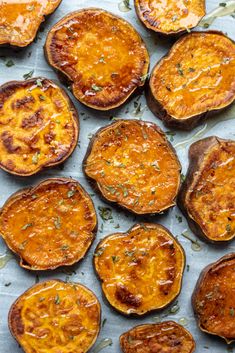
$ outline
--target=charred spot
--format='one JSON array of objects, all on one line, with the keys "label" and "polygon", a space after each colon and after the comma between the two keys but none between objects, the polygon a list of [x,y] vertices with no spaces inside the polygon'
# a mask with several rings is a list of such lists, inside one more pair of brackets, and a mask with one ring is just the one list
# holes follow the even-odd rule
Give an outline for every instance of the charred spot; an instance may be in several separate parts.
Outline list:
[{"label": "charred spot", "polygon": [[120,284],[118,284],[116,290],[116,294],[115,292],[116,297],[121,303],[137,308],[141,306],[142,302],[142,300],[138,297],[131,293],[124,285]]},{"label": "charred spot", "polygon": [[50,144],[55,138],[56,134],[52,132],[50,132],[44,135],[44,139],[45,143]]},{"label": "charred spot", "polygon": [[34,103],[35,101],[34,97],[32,96],[27,96],[25,97],[17,100],[11,104],[11,107],[13,110],[18,109],[23,107],[27,107],[30,103]]},{"label": "charred spot", "polygon": [[22,309],[15,306],[11,313],[11,320],[13,329],[16,336],[23,335],[24,333],[24,325],[22,321],[21,314]]},{"label": "charred spot", "polygon": [[8,153],[16,153],[22,148],[19,146],[14,146],[13,141],[13,137],[10,132],[6,131],[4,131],[1,135],[1,139],[3,143],[3,144],[6,149]]},{"label": "charred spot", "polygon": [[24,128],[31,128],[36,126],[40,126],[41,125],[43,121],[42,110],[40,109],[38,109],[34,114],[28,117],[23,119],[22,122],[21,127]]}]

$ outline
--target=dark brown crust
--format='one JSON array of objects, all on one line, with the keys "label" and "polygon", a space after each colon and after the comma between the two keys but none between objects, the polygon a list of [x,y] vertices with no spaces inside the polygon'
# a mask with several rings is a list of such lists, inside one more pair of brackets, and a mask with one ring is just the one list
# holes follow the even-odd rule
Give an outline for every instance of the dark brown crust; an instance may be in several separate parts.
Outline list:
[{"label": "dark brown crust", "polygon": [[[122,344],[125,339],[125,336],[134,331],[144,327],[148,328],[150,325],[150,327],[157,326],[155,327],[160,326],[163,324],[168,325],[166,324],[177,326],[179,327],[189,335],[187,336],[190,336],[193,346],[191,352],[189,353],[193,353],[196,347],[196,344],[194,339],[190,332],[187,330],[182,326],[173,321],[162,321],[164,322],[153,324],[154,323],[148,324],[144,324],[138,325],[125,332],[119,337],[119,341],[121,348],[123,351],[125,353],[124,347],[123,344]],[[151,353],[153,351],[149,352]],[[177,337],[176,338],[177,340]]]},{"label": "dark brown crust", "polygon": [[[167,232],[172,238],[180,248],[184,257],[184,266],[182,270],[182,273],[181,282],[178,294],[172,299],[173,300],[163,307],[159,308],[160,309],[151,310],[151,313],[157,313],[168,307],[177,299],[181,292],[183,283],[183,276],[186,264],[186,254],[184,249],[178,239],[174,237],[170,231],[167,228],[160,224],[156,223],[141,223],[142,225],[146,227],[151,226],[149,227],[156,226],[160,228],[161,228]],[[147,312],[143,314],[131,313],[129,314],[122,311],[118,309],[109,302],[104,293],[102,289],[102,295],[103,299],[115,312],[119,312],[121,314],[126,317],[130,317],[137,318],[148,316],[150,312]],[[97,245],[94,251],[94,255],[97,252],[104,240],[115,234],[119,235],[128,234],[135,228],[141,225],[140,224],[140,223],[136,223],[130,228],[125,232],[122,232],[110,234],[101,239]],[[93,265],[94,271],[98,280],[102,283],[102,280],[95,266],[95,257],[93,254]],[[136,297],[133,296],[135,295],[131,295],[131,298],[129,297],[126,299],[131,301],[133,306],[133,302],[134,304],[137,309],[140,304],[142,304],[137,301],[135,301]],[[129,293],[124,293],[127,294]]]},{"label": "dark brown crust", "polygon": [[[210,264],[203,269],[196,283],[196,285],[193,292],[191,300],[195,316],[196,317],[198,321],[198,325],[200,329],[201,330],[206,333],[216,336],[219,336],[204,329],[203,328],[201,325],[200,320],[197,314],[196,307],[196,302],[198,293],[200,289],[200,287],[204,280],[208,272],[214,267],[215,267],[222,262],[235,258],[235,253],[230,253],[228,254],[227,254],[215,262]],[[233,343],[235,341],[235,337],[234,339],[227,339],[226,337],[220,336],[222,338],[226,341],[227,344]]]},{"label": "dark brown crust", "polygon": [[[191,130],[200,124],[208,118],[229,108],[233,103],[233,102],[221,109],[216,109],[205,112],[199,115],[195,115],[190,117],[186,119],[177,119],[168,114],[167,112],[161,104],[161,103],[156,100],[152,93],[150,82],[150,80],[155,69],[162,59],[166,58],[170,55],[171,51],[170,49],[169,52],[159,60],[153,68],[148,82],[149,83],[146,89],[145,95],[146,95],[147,104],[152,113],[158,118],[161,119],[166,126],[172,128],[184,130]],[[200,31],[202,32],[197,31],[197,33],[212,33],[224,36],[226,35],[223,32],[214,30],[207,31]],[[178,39],[174,46],[179,44],[188,34],[185,34]],[[234,43],[235,43],[230,37],[229,39]]]},{"label": "dark brown crust", "polygon": [[[63,184],[74,183],[79,184],[79,186],[85,195],[88,197],[92,204],[95,211],[95,207],[92,199],[87,192],[77,180],[70,178],[65,178],[62,177],[58,178],[51,178],[47,179],[32,187],[26,188],[19,190],[14,193],[6,200],[4,204],[0,209],[0,217],[5,207],[6,207],[16,199],[20,197],[28,196],[27,195],[28,193],[32,194],[36,193],[35,192],[40,186],[45,185],[56,182],[57,183]],[[86,252],[82,258],[80,258],[79,262],[83,260],[88,252],[94,241],[96,236],[96,234],[98,227],[98,218],[96,215],[96,225],[92,233],[93,233],[93,239],[90,244],[86,251]],[[13,253],[19,257],[20,261],[20,266],[25,269],[34,270],[33,267],[29,266],[28,264],[24,262],[23,258],[18,255],[20,254],[16,253],[8,244],[8,246]],[[59,266],[54,266],[56,267],[51,267],[47,269],[52,270],[53,270]],[[45,271],[43,270],[37,269],[36,271]],[[66,266],[70,266],[73,264],[68,264],[70,265],[66,265]]]},{"label": "dark brown crust", "polygon": [[[112,102],[112,105],[108,106],[102,106],[97,104],[95,105],[90,104],[86,104],[83,102],[79,102],[95,110],[100,111],[111,111],[116,108],[124,104],[135,95],[136,91],[141,91],[147,81],[143,80],[143,81],[138,83],[134,89],[121,101],[116,96],[116,100]],[[74,94],[73,89],[73,85],[74,81],[70,78],[68,74],[58,69],[51,59],[50,57],[49,44],[49,39],[50,33],[49,31],[44,47],[44,53],[47,61],[49,65],[51,65],[58,75],[58,76],[62,83],[71,86],[73,95]],[[92,10],[99,10],[95,7],[91,7],[81,10],[72,12],[67,15],[57,22],[53,27],[60,25],[67,21],[79,12],[83,12]],[[103,9],[98,9],[102,12],[110,14],[118,19],[123,22],[125,22],[129,25],[132,26],[128,21],[117,15]],[[149,53],[144,63],[148,65],[147,74],[148,74],[150,62]],[[141,39],[141,43],[145,46],[147,54],[148,52],[145,43],[140,34],[136,31]],[[77,100],[78,98],[74,95]]]},{"label": "dark brown crust", "polygon": [[[18,302],[23,295],[34,287],[35,287],[35,284],[34,284],[22,293],[12,304],[8,313],[8,326],[11,333],[11,334],[16,341],[20,344],[20,343],[17,338],[18,334],[23,334],[24,330],[20,316],[20,314],[19,310],[15,308],[17,306]],[[86,286],[80,283],[76,283],[83,287],[90,292],[92,292],[94,296],[97,300],[98,305],[99,303],[100,313],[100,319],[102,312],[102,308],[98,299],[95,293],[92,291]],[[12,322],[11,317],[15,317],[16,314],[20,320],[17,320],[17,326],[12,325]],[[99,330],[98,330],[96,338],[99,336],[101,325],[99,325]],[[57,279],[55,280],[59,282],[65,283],[63,280]],[[40,284],[46,283],[47,282],[52,280],[45,281],[47,280],[40,282]],[[19,322],[19,326],[18,328],[18,324]]]},{"label": "dark brown crust", "polygon": [[[163,212],[167,212],[168,210],[172,208],[176,205],[177,195],[176,196],[174,200],[172,200],[173,204],[172,206],[166,207],[158,212],[156,213],[138,213],[134,212],[131,208],[128,208],[116,202],[109,200],[105,197],[104,196],[97,182],[86,174],[85,168],[87,159],[92,149],[93,144],[95,141],[99,136],[100,132],[104,131],[106,129],[111,128],[109,127],[113,125],[116,123],[115,121],[110,124],[104,127],[99,128],[96,132],[92,137],[90,141],[85,155],[82,164],[83,172],[94,191],[98,193],[102,200],[111,205],[114,205],[121,208],[122,209],[129,211],[137,215],[157,215]],[[160,127],[155,124],[155,123],[147,121],[141,121],[136,119],[132,119],[131,121],[135,121],[141,124],[145,124],[146,123],[152,126],[161,134],[165,136],[165,135],[164,131],[160,129]],[[168,145],[169,147],[172,151],[180,166],[181,168],[181,165],[177,155],[176,151],[170,142],[168,140]],[[119,119],[118,122],[127,121],[124,119]],[[180,189],[180,185],[179,183],[179,187]]]},{"label": "dark brown crust", "polygon": [[[69,108],[72,113],[75,124],[74,139],[71,143],[71,147],[69,152],[65,155],[60,157],[56,162],[47,164],[48,165],[40,166],[38,169],[31,173],[19,173],[15,172],[10,169],[3,167],[0,162],[0,167],[5,171],[14,175],[23,176],[30,176],[36,174],[44,169],[56,166],[62,163],[71,156],[73,152],[76,147],[78,139],[80,129],[79,116],[74,104],[64,89],[59,86],[53,81],[43,77],[38,77],[23,81],[10,81],[0,86],[0,94],[6,95],[6,97],[10,95],[13,90],[30,85],[38,80],[46,82],[58,88],[67,102],[68,102]],[[0,101],[0,108],[3,103],[4,102]]]},{"label": "dark brown crust", "polygon": [[11,44],[8,42],[7,42],[0,44],[0,48],[3,47],[8,47],[18,49],[23,49],[31,45],[35,39],[42,24],[44,22],[58,9],[62,1],[63,0],[59,0],[58,5],[55,7],[53,11],[46,15],[44,15],[42,20],[36,32],[34,38],[33,36],[31,40],[27,45],[21,46],[19,46],[15,44]]},{"label": "dark brown crust", "polygon": [[225,241],[217,240],[211,240],[203,231],[198,223],[193,219],[189,215],[187,210],[186,199],[187,194],[190,189],[195,177],[200,169],[203,163],[204,158],[208,151],[219,142],[230,141],[228,140],[222,139],[215,136],[210,136],[212,137],[207,137],[203,139],[199,140],[191,145],[189,151],[189,165],[187,173],[184,181],[181,186],[180,191],[178,195],[177,202],[178,207],[179,207],[186,218],[190,228],[192,231],[194,233],[203,240],[212,243],[217,244],[221,244],[226,243],[233,240],[234,236],[230,239]]}]

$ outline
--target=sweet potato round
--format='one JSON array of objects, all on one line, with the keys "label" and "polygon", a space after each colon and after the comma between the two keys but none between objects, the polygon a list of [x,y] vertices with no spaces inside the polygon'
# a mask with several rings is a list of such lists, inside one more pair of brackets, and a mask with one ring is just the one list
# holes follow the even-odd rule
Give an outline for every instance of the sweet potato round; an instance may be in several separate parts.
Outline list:
[{"label": "sweet potato round", "polygon": [[159,61],[152,71],[147,95],[147,99],[149,107],[156,116],[163,120],[166,125],[178,128],[187,129],[191,129],[201,122],[208,114],[222,109],[227,107],[234,102],[235,96],[235,45],[233,41],[220,32],[195,32],[184,36],[177,41],[167,55]]},{"label": "sweet potato round", "polygon": [[149,56],[145,45],[140,36],[132,26],[123,19],[101,9],[89,8],[83,10],[71,13],[65,17],[52,27],[48,35],[45,46],[45,50],[46,56],[50,65],[61,73],[71,82],[73,93],[78,100],[89,107],[99,110],[108,110],[119,106],[126,101],[131,94],[135,91],[137,87],[143,86],[148,72],[149,62]]},{"label": "sweet potato round", "polygon": [[87,177],[91,180],[93,185],[101,194],[107,200],[113,202],[137,214],[152,214],[159,213],[175,205],[175,200],[180,184],[180,173],[181,167],[175,152],[162,130],[153,123],[135,120],[119,120],[99,130],[91,141],[84,162],[84,171]]},{"label": "sweet potato round", "polygon": [[195,342],[191,334],[183,327],[175,322],[171,321],[166,321],[161,323],[155,324],[146,324],[137,326],[126,332],[120,336],[120,343],[123,353],[151,353],[155,352],[184,353],[193,353],[195,349]]},{"label": "sweet potato round", "polygon": [[121,313],[126,315],[135,314],[140,316],[154,310],[159,310],[164,308],[172,302],[179,294],[181,290],[182,280],[185,263],[185,256],[183,248],[167,229],[158,224],[137,224],[125,233],[116,233],[101,240],[96,249],[94,255],[94,264],[96,272],[102,284],[102,289],[104,294],[111,306]]},{"label": "sweet potato round", "polygon": [[63,162],[71,155],[77,144],[79,129],[78,114],[72,102],[66,93],[52,81],[44,78],[34,78],[26,81],[12,81],[0,86],[0,168],[12,174],[23,176],[29,176],[36,173],[45,168],[54,166]]},{"label": "sweet potato round", "polygon": [[235,236],[235,216],[234,212],[235,194],[234,184],[235,176],[235,141],[221,139],[217,137],[213,136],[198,141],[191,145],[189,152],[189,156],[190,162],[186,179],[181,188],[178,200],[178,205],[184,213],[193,232],[200,236],[206,240],[216,243],[232,240]]},{"label": "sweet potato round", "polygon": [[32,2],[28,1],[16,0],[12,1],[6,0],[0,2],[0,12],[1,16],[0,21],[0,45],[4,44],[8,44],[19,47],[24,47],[30,44],[34,39],[41,23],[44,21],[44,17],[54,12],[61,2],[61,0],[46,0],[42,1],[38,0]]},{"label": "sweet potato round", "polygon": [[72,179],[60,178],[55,178],[46,180],[32,188],[22,190],[11,196],[2,207],[0,215],[0,232],[7,245],[12,251],[20,256],[20,266],[32,270],[45,270],[74,264],[84,257],[94,239],[97,225],[97,218],[94,206],[90,197],[77,181]]},{"label": "sweet potato round", "polygon": [[172,0],[167,2],[167,8],[165,3],[161,1],[151,0],[134,0],[136,12],[139,18],[147,28],[164,35],[170,35],[183,32],[190,29],[196,27],[200,20],[205,14],[205,0],[193,0],[189,2],[183,1],[178,1]]},{"label": "sweet potato round", "polygon": [[72,353],[86,353],[94,344],[99,333],[100,325],[101,308],[98,300],[94,293],[83,285],[76,283],[68,283],[58,280],[50,280],[35,285],[22,294],[13,304],[9,312],[9,327],[12,334],[24,351],[26,353],[44,352],[51,353],[57,352]]},{"label": "sweet potato round", "polygon": [[204,269],[201,274],[195,288],[192,299],[193,308],[198,321],[199,328],[203,331],[210,334],[218,336],[226,340],[227,343],[232,343],[235,339],[235,311],[234,294],[235,272],[234,270],[235,266],[235,253],[231,253],[223,257],[216,262],[211,264]]}]

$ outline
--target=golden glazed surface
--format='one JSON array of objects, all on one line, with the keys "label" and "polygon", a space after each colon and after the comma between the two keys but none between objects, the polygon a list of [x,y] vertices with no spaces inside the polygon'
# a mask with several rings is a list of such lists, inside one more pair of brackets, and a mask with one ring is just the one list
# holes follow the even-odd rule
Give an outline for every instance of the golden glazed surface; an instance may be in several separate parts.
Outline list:
[{"label": "golden glazed surface", "polygon": [[70,156],[76,146],[79,131],[78,120],[78,115],[70,99],[64,91],[53,82],[44,78],[36,78],[25,81],[14,81],[6,83],[0,87],[0,167],[13,174],[24,176],[28,176],[34,174],[44,168],[56,165],[62,162]]},{"label": "golden glazed surface", "polygon": [[165,34],[172,34],[183,31],[188,30],[196,26],[200,20],[205,14],[205,4],[204,0],[190,0],[186,1],[182,0],[179,1],[171,0],[162,1],[158,0],[135,0],[135,5],[137,14],[146,27],[158,32]]},{"label": "golden glazed surface", "polygon": [[40,24],[44,21],[44,17],[54,12],[59,5],[62,0],[0,0],[0,44],[9,44],[15,46],[24,47],[28,45],[33,41],[35,37]]},{"label": "golden glazed surface", "polygon": [[97,222],[96,212],[91,199],[79,183],[71,179],[60,179],[49,179],[32,188],[18,192],[10,197],[1,210],[0,217],[0,232],[8,247],[14,252],[20,256],[21,260],[20,265],[31,270],[40,270],[53,269],[60,266],[71,265],[84,257],[94,238],[96,230]]},{"label": "golden glazed surface", "polygon": [[76,98],[84,104],[96,109],[103,110],[111,109],[120,105],[126,101],[136,88],[143,85],[148,71],[149,63],[149,56],[146,48],[141,38],[134,28],[126,21],[112,14],[101,9],[90,8],[71,13],[56,24],[50,31],[48,35],[45,47],[45,51],[49,62],[55,69],[63,73],[72,83],[72,89]]},{"label": "golden glazed surface", "polygon": [[94,256],[94,263],[95,269],[101,281],[104,294],[110,304],[117,310],[124,314],[133,314],[142,315],[153,310],[162,309],[174,300],[180,292],[185,260],[184,250],[166,228],[156,224],[137,224],[126,233],[117,233],[104,238],[97,246]]},{"label": "golden glazed surface", "polygon": [[86,175],[97,183],[97,187],[105,198],[111,202],[115,202],[133,212],[139,214],[158,213],[170,207],[175,204],[175,200],[180,184],[180,164],[176,155],[165,135],[156,125],[152,123],[134,120],[120,120],[98,131],[93,138],[88,149],[87,155],[84,161],[84,170]]},{"label": "golden glazed surface", "polygon": [[13,335],[23,349],[25,353],[72,353],[84,353],[88,351],[95,342],[99,332],[100,322],[100,304],[94,294],[88,289],[80,284],[74,283],[67,283],[57,280],[53,280],[36,284],[19,297],[12,306],[9,313],[9,326]]},{"label": "golden glazed surface", "polygon": [[235,253],[232,253],[221,258],[221,259],[205,268],[200,277],[195,289],[193,296],[193,307],[198,319],[198,324],[200,329],[210,334],[219,336],[225,339],[228,344],[235,340],[234,300],[235,292],[235,270],[234,272],[235,264]]},{"label": "golden glazed surface", "polygon": [[195,342],[191,334],[183,327],[176,323],[172,321],[167,321],[157,324],[150,324],[140,325],[133,328],[120,336],[120,343],[123,353],[189,353],[193,353],[195,349]]},{"label": "golden glazed surface", "polygon": [[170,124],[178,122],[178,126],[189,128],[194,126],[205,113],[224,108],[231,104],[235,98],[235,45],[233,41],[221,33],[213,32],[196,32],[184,36],[176,42],[166,57],[160,60],[151,73],[150,88],[152,96],[152,110],[159,108],[159,117]]}]

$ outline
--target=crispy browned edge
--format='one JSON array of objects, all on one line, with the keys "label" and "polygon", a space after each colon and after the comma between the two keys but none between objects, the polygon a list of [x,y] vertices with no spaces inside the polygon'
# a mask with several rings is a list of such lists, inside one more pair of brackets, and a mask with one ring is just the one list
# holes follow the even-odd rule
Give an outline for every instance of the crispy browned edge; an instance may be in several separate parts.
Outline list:
[{"label": "crispy browned edge", "polygon": [[14,44],[9,43],[11,42],[5,42],[1,44],[0,43],[0,48],[3,47],[9,47],[15,49],[13,48],[21,49],[27,47],[32,44],[37,35],[38,31],[40,28],[43,22],[47,20],[50,16],[51,15],[55,12],[60,5],[62,1],[63,0],[58,0],[58,4],[56,5],[52,11],[53,12],[48,13],[48,15],[43,15],[43,17],[41,23],[39,25],[38,29],[36,31],[35,36],[33,36],[31,40],[28,44],[21,46]]},{"label": "crispy browned edge", "polygon": [[[44,47],[44,54],[46,58],[48,63],[56,72],[58,76],[62,83],[66,84],[71,86],[72,93],[74,94],[73,89],[73,80],[62,70],[57,68],[54,64],[50,57],[50,43],[53,38],[51,31],[55,28],[63,25],[67,21],[72,18],[77,14],[81,12],[86,12],[92,10],[96,10],[105,13],[107,13],[112,16],[132,27],[133,27],[140,38],[143,45],[145,46],[147,55],[146,58],[146,64],[148,67],[147,73],[149,72],[150,60],[148,50],[144,41],[139,33],[132,25],[132,24],[127,21],[123,18],[117,15],[105,10],[100,8],[90,7],[91,8],[86,8],[76,11],[70,13],[64,17],[59,21],[55,24],[53,26],[48,33]],[[102,107],[97,105],[87,104],[80,102],[82,104],[88,107],[98,111],[109,111],[121,106],[133,96],[136,90],[140,92],[141,88],[145,86],[147,80],[142,80],[144,81],[134,88],[126,97],[123,101],[118,103],[111,106]],[[79,99],[75,95],[74,96],[78,101]]]},{"label": "crispy browned edge", "polygon": [[142,314],[135,313],[131,313],[129,314],[118,309],[108,301],[103,290],[102,291],[102,296],[104,301],[110,305],[113,310],[121,314],[126,317],[129,317],[138,318],[147,316],[149,313],[153,313],[155,312],[157,313],[168,307],[177,299],[181,292],[183,283],[183,279],[186,262],[186,256],[185,251],[183,247],[176,237],[174,237],[172,233],[165,227],[162,225],[158,223],[136,223],[130,228],[125,232],[119,232],[110,234],[101,239],[97,245],[94,251],[93,258],[93,266],[96,276],[101,283],[101,286],[103,282],[97,270],[96,271],[95,260],[95,254],[104,241],[110,237],[114,235],[120,236],[127,235],[135,228],[143,226],[147,228],[161,228],[166,231],[168,235],[172,238],[173,242],[174,240],[181,250],[184,258],[184,265],[182,271],[181,281],[179,290],[177,294],[175,296],[169,303],[164,306],[160,308],[151,310],[146,312]]},{"label": "crispy browned edge", "polygon": [[228,261],[234,258],[235,258],[235,253],[229,253],[222,257],[218,260],[217,261],[206,266],[201,272],[195,286],[192,296],[191,300],[193,309],[194,310],[194,314],[197,320],[198,326],[200,330],[208,334],[220,337],[225,340],[227,344],[233,343],[235,340],[235,336],[234,339],[227,339],[227,338],[208,331],[201,326],[200,318],[197,314],[196,306],[197,296],[200,289],[200,287],[205,279],[205,278],[209,271],[222,262]]},{"label": "crispy browned edge", "polygon": [[[186,328],[179,324],[174,321],[170,320],[166,321],[164,321],[160,323],[148,323],[135,326],[129,330],[120,335],[119,340],[120,345],[122,350],[123,350],[122,346],[122,342],[127,334],[131,333],[132,331],[142,327],[157,326],[163,324],[174,324],[174,325],[179,327],[188,334],[192,341],[193,346],[191,352],[189,353],[193,353],[196,347],[196,343],[193,336],[192,335]],[[125,353],[124,350],[123,352]]]},{"label": "crispy browned edge", "polygon": [[99,138],[99,134],[105,130],[108,129],[119,122],[119,123],[126,122],[136,122],[142,125],[146,124],[150,125],[160,134],[165,137],[166,142],[173,153],[179,165],[179,173],[181,170],[181,164],[178,158],[176,151],[172,145],[168,140],[163,130],[160,129],[155,123],[147,121],[141,121],[137,119],[133,119],[129,120],[125,119],[119,119],[106,126],[99,128],[96,132],[92,137],[89,144],[82,164],[83,168],[83,172],[90,184],[103,200],[111,205],[115,205],[125,210],[127,210],[137,215],[157,215],[162,213],[160,212],[166,211],[175,206],[176,204],[177,195],[179,191],[180,185],[180,180],[179,183],[177,193],[175,199],[172,200],[172,204],[162,209],[158,212],[153,213],[139,212],[139,213],[134,211],[130,208],[124,206],[117,202],[112,201],[106,198],[103,194],[98,182],[91,178],[86,174],[85,168],[87,159],[91,152],[95,140]]},{"label": "crispy browned edge", "polygon": [[[6,208],[10,204],[11,204],[22,197],[27,196],[31,194],[36,193],[37,189],[43,185],[47,185],[51,183],[66,184],[73,183],[78,184],[85,196],[90,199],[91,202],[94,208],[96,217],[96,225],[92,233],[93,233],[93,239],[91,243],[83,257],[81,258],[77,261],[74,263],[77,263],[83,260],[89,250],[95,239],[97,230],[98,228],[98,219],[93,201],[87,192],[83,187],[77,180],[70,178],[58,177],[60,178],[51,178],[47,179],[32,187],[24,188],[15,192],[6,200],[4,204],[0,209],[0,217],[5,207]],[[34,271],[33,267],[24,262],[23,258],[16,252],[6,243],[8,248],[16,255],[17,255],[20,260],[19,264],[22,268]],[[48,269],[47,270],[43,269],[36,269],[35,271],[42,271],[53,270],[59,267],[69,267],[73,265],[72,262],[71,264],[48,267]],[[1,235],[0,236],[4,239]]]},{"label": "crispy browned edge", "polygon": [[51,85],[55,87],[60,91],[69,105],[69,108],[72,114],[75,125],[75,139],[71,143],[70,152],[62,158],[57,158],[56,162],[40,166],[38,169],[33,172],[23,174],[12,171],[4,167],[0,164],[0,168],[9,173],[15,175],[24,177],[25,176],[30,176],[35,174],[43,170],[43,169],[56,166],[62,163],[70,157],[76,147],[80,130],[79,116],[74,104],[66,92],[63,88],[59,86],[53,81],[44,77],[35,77],[37,78],[32,78],[28,80],[22,81],[10,81],[0,86],[0,94],[9,91],[11,94],[11,89],[14,88],[26,87],[32,83],[36,82],[38,80],[45,82],[47,82]]},{"label": "crispy browned edge", "polygon": [[[48,280],[40,282],[31,286],[16,299],[11,306],[8,315],[8,326],[11,333],[11,334],[18,343],[20,346],[20,340],[19,342],[18,337],[17,330],[22,332],[19,333],[21,334],[25,333],[24,332],[24,328],[21,319],[21,313],[17,309],[17,305],[21,298],[25,296],[27,293],[29,291],[35,287],[51,281],[55,281],[59,282],[66,283],[65,281],[58,279],[48,279]],[[96,299],[99,309],[99,317],[100,317],[98,330],[96,335],[91,345],[87,351],[85,353],[94,345],[100,332],[101,327],[100,322],[101,324],[101,318],[102,308],[98,299],[95,293],[90,289],[86,286],[80,283],[76,282],[69,282],[69,284],[73,283],[78,285],[84,288],[88,291],[92,293]],[[17,323],[16,322],[17,327],[14,327],[12,320],[13,316],[16,319]]]},{"label": "crispy browned edge", "polygon": [[205,156],[210,152],[210,149],[214,147],[217,143],[224,142],[233,142],[230,140],[222,139],[216,136],[211,136],[197,141],[190,146],[189,153],[189,165],[185,179],[181,186],[178,196],[177,200],[177,204],[186,218],[189,226],[194,233],[203,240],[211,243],[218,244],[224,244],[234,239],[235,235],[232,235],[230,239],[226,240],[213,240],[208,237],[203,231],[197,221],[189,215],[186,202],[186,197],[192,186],[194,179],[203,168],[203,164]]},{"label": "crispy browned edge", "polygon": [[[142,14],[139,8],[136,3],[136,0],[134,0],[135,10],[138,17],[140,21],[146,28],[155,32],[167,38],[171,36],[171,37],[181,35],[187,32],[187,29],[180,29],[176,31],[172,31],[166,32],[159,29],[153,25],[151,25],[149,21],[146,19],[144,14]],[[188,30],[195,28],[199,23],[203,16],[202,17],[198,19],[197,25],[188,27]],[[205,9],[206,11],[205,5],[205,1],[203,0],[204,14],[205,17]]]},{"label": "crispy browned edge", "polygon": [[179,45],[186,36],[190,36],[195,34],[206,34],[210,33],[220,35],[228,38],[231,42],[235,44],[235,41],[225,35],[222,31],[210,30],[208,31],[200,31],[190,33],[183,36],[174,43],[173,47],[169,50],[167,54],[160,59],[153,68],[148,83],[145,93],[148,107],[157,118],[161,119],[166,126],[173,128],[185,130],[191,130],[195,127],[199,125],[209,117],[217,113],[219,113],[230,107],[234,102],[234,101],[222,108],[218,109],[210,110],[198,115],[191,116],[186,119],[177,119],[168,114],[164,108],[159,101],[157,101],[153,95],[151,87],[151,79],[153,75],[154,70],[159,64],[162,60],[170,56],[172,50],[175,46]]}]

